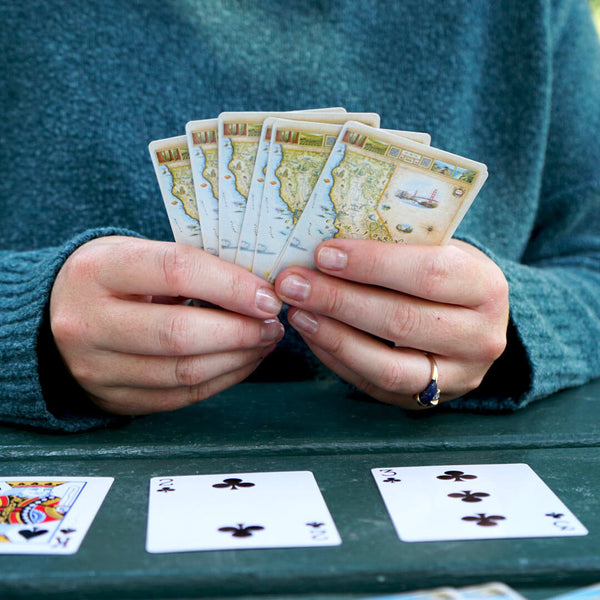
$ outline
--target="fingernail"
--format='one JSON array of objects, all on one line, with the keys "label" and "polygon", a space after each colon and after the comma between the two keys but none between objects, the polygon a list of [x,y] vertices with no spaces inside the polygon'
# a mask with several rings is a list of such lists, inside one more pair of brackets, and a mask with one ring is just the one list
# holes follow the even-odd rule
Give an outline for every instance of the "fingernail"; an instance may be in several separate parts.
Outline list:
[{"label": "fingernail", "polygon": [[268,319],[263,322],[261,333],[261,341],[274,341],[278,340],[283,336],[284,332],[284,327],[278,319]]},{"label": "fingernail", "polygon": [[336,248],[325,246],[320,249],[317,254],[317,266],[330,270],[341,270],[346,267],[348,261],[348,257],[347,253]]},{"label": "fingernail", "polygon": [[303,301],[307,299],[310,293],[310,282],[304,278],[297,275],[289,275],[282,280],[279,290],[281,294],[288,298],[299,301]]},{"label": "fingernail", "polygon": [[256,293],[255,300],[256,307],[261,310],[268,313],[278,314],[282,307],[282,303],[272,290],[265,288],[259,288]]},{"label": "fingernail", "polygon": [[289,321],[295,328],[308,333],[313,334],[318,330],[318,322],[316,318],[311,314],[304,311],[299,310],[289,315]]}]

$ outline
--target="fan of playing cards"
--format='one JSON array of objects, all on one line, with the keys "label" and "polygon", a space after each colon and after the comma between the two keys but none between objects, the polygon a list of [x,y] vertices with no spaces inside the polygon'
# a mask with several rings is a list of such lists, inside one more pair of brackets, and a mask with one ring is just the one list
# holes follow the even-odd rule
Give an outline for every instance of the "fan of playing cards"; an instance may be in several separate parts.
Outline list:
[{"label": "fan of playing cards", "polygon": [[223,112],[217,118],[188,122],[185,135],[150,142],[149,149],[175,240],[198,248],[240,265],[271,282],[283,268],[292,265],[314,267],[314,250],[324,240],[334,238],[359,238],[401,243],[444,244],[450,239],[487,177],[487,170],[484,164],[432,147],[428,133],[380,129],[380,116],[374,113],[348,113],[342,107],[280,113],[258,112]]}]

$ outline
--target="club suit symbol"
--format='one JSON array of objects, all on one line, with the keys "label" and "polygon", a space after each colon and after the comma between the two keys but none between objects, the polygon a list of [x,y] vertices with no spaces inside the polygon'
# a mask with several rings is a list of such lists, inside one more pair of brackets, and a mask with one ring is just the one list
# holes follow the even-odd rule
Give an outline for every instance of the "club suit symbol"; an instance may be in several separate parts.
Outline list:
[{"label": "club suit symbol", "polygon": [[223,483],[214,484],[213,487],[215,488],[236,490],[242,488],[247,488],[255,486],[255,484],[250,482],[245,482],[241,479],[237,478],[227,478],[223,480]]},{"label": "club suit symbol", "polygon": [[218,531],[227,533],[231,533],[232,537],[251,537],[255,531],[265,530],[263,526],[255,525],[245,526],[241,523],[236,526],[228,526],[219,528]]}]

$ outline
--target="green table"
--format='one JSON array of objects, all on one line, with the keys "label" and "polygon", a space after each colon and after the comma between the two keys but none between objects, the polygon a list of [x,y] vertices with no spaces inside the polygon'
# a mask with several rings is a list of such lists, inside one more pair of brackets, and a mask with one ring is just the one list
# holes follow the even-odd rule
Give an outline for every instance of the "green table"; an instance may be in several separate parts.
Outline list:
[{"label": "green table", "polygon": [[[409,414],[397,408],[351,397],[342,383],[242,384],[201,404],[174,413],[140,418],[123,427],[66,435],[50,434],[0,426],[0,476],[80,475],[113,476],[115,481],[78,553],[70,556],[1,556],[0,598],[34,597],[55,598],[244,598],[351,599],[435,586],[461,586],[494,580],[503,581],[535,600],[600,581],[600,385],[599,381],[562,393],[515,414],[485,415],[432,411]],[[159,554],[145,553],[148,483],[152,476],[271,470],[309,470],[314,473],[342,537],[343,545],[335,547]],[[404,543],[397,538],[369,470],[379,466],[494,463],[527,462],[590,530],[586,537],[454,542]]]}]

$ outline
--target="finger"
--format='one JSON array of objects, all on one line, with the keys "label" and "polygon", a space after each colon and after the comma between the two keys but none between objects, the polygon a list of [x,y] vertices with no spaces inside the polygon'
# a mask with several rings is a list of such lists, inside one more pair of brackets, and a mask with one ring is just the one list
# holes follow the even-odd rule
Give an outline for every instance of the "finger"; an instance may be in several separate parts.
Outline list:
[{"label": "finger", "polygon": [[213,379],[194,386],[169,389],[147,389],[123,387],[109,390],[101,390],[102,397],[92,392],[90,393],[92,401],[102,409],[113,414],[128,415],[141,415],[176,410],[204,400],[217,394],[246,379],[256,368],[260,364],[260,360],[234,371],[218,376]]},{"label": "finger", "polygon": [[[410,394],[383,389],[350,368],[339,360],[336,356],[329,353],[313,344],[308,343],[309,348],[322,363],[344,380],[363,392],[370,397],[385,403],[400,406],[407,409],[416,410],[423,410],[426,408],[419,405]],[[440,402],[443,402],[443,398],[440,398]]]},{"label": "finger", "polygon": [[[452,305],[440,304],[381,288],[330,277],[308,269],[290,268],[281,274],[276,283],[276,291],[282,300],[311,312],[328,316],[362,330],[400,345],[441,354],[453,354],[464,357],[489,350],[483,346],[491,345],[495,338],[478,335],[482,319],[476,310]],[[469,344],[460,343],[458,337],[471,340]]]},{"label": "finger", "polygon": [[198,249],[187,245],[122,237],[105,237],[88,246],[83,246],[72,256],[67,268],[95,274],[99,283],[119,296],[133,296],[137,299],[147,296],[165,296],[201,299],[236,312],[255,317],[275,316],[281,309],[281,302],[274,294],[271,285],[239,266],[229,263]]},{"label": "finger", "polygon": [[[109,297],[101,300],[93,316],[80,312],[74,315],[69,311],[55,311],[52,322],[52,331],[57,342],[64,352],[72,348],[88,351],[95,349],[131,354],[185,356],[264,346],[279,340],[283,335],[283,327],[277,319],[256,319],[218,309],[199,308],[192,306],[170,305],[136,302]],[[81,340],[85,340],[83,347]]]},{"label": "finger", "polygon": [[75,339],[88,339],[95,349],[122,353],[164,356],[186,356],[260,347],[271,344],[282,338],[284,332],[281,323],[275,318],[261,320],[218,309],[200,308],[189,306],[142,303],[117,299],[110,299],[105,301],[102,317],[88,322],[83,320],[79,323],[69,322],[69,328],[55,327],[55,337],[64,344],[66,336]]},{"label": "finger", "polygon": [[274,349],[275,345],[260,348],[202,355],[174,357],[127,355],[110,352],[95,352],[85,360],[79,362],[74,374],[79,382],[85,389],[116,388],[164,389],[193,387],[216,378],[220,375],[231,373],[262,360]]},{"label": "finger", "polygon": [[[374,397],[389,402],[403,404],[425,388],[430,381],[431,365],[424,353],[408,348],[390,347],[378,340],[346,325],[321,315],[311,314],[301,310],[290,309],[288,317],[291,325],[295,327],[312,350],[327,366],[344,378]],[[488,366],[475,364],[467,364],[442,356],[437,356],[442,401],[457,397],[478,386]]]},{"label": "finger", "polygon": [[499,268],[475,249],[455,240],[445,246],[431,246],[392,244],[367,240],[339,240],[326,241],[320,245],[315,254],[316,265],[322,271],[337,277],[378,286],[437,302],[475,307],[480,305],[496,293],[501,293],[506,286],[506,281]]}]

